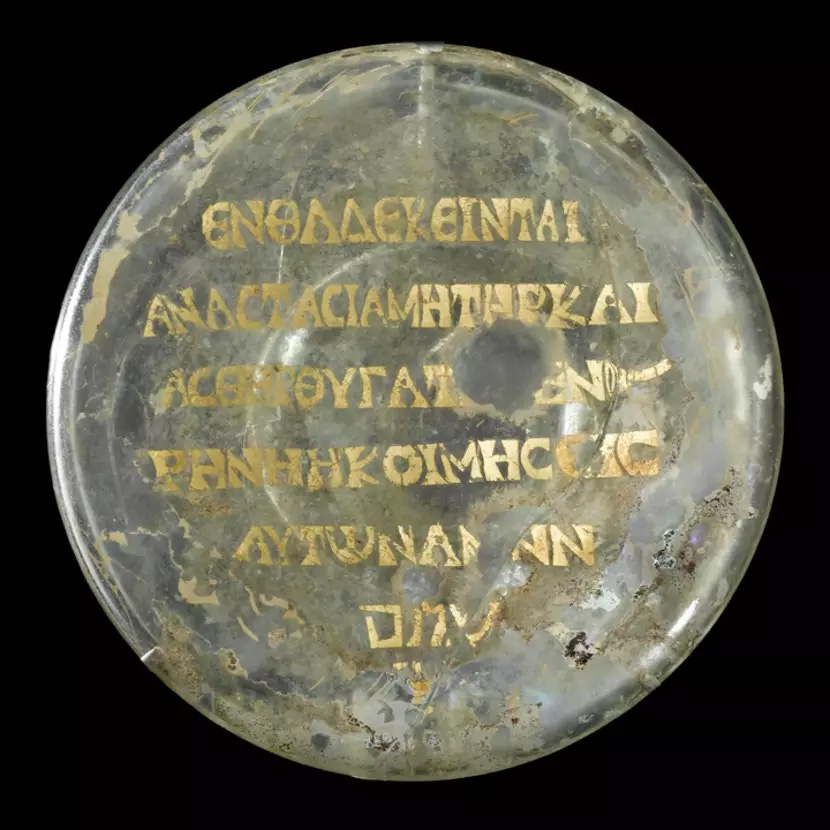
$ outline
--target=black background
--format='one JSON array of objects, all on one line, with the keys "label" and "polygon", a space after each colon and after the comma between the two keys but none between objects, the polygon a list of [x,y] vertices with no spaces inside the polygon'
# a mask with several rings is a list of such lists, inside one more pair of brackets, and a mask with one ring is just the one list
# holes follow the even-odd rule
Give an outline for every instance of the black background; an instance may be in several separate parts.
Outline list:
[{"label": "black background", "polygon": [[[551,66],[597,88],[644,119],[687,160],[718,197],[743,238],[759,272],[778,331],[787,391],[788,430],[778,493],[765,534],[745,579],[714,629],[670,678],[630,712],[564,751],[526,766],[475,779],[418,785],[363,782],[312,770],[267,754],[214,725],[171,693],[141,664],[104,615],[82,577],[49,494],[42,515],[63,620],[60,626],[60,700],[48,715],[50,736],[66,729],[66,738],[52,740],[47,762],[71,785],[78,815],[183,822],[230,820],[252,824],[277,823],[286,812],[285,802],[311,792],[317,819],[332,809],[345,821],[442,823],[447,808],[523,796],[516,806],[572,803],[587,811],[600,802],[616,803],[633,821],[643,814],[643,801],[667,794],[681,805],[713,799],[753,800],[775,790],[796,805],[812,798],[826,765],[820,733],[826,728],[826,627],[821,620],[830,582],[822,520],[807,503],[817,470],[801,459],[800,443],[824,426],[793,423],[808,406],[807,379],[823,384],[818,352],[804,343],[820,312],[827,273],[821,179],[827,180],[826,140],[815,119],[823,107],[816,78],[827,68],[787,59],[723,62],[700,46],[691,61],[590,61],[586,48],[556,49],[527,39],[456,37],[433,31],[425,37],[491,48]],[[60,166],[61,192],[68,196],[43,255],[51,261],[43,303],[51,304],[42,339],[46,349],[72,269],[99,217],[132,173],[180,124],[227,92],[279,66],[336,49],[412,38],[412,34],[323,36],[311,29],[228,45],[218,25],[215,46],[181,50],[170,31],[119,31],[69,42],[55,56],[56,81],[65,92],[50,103],[70,126],[50,138]]]}]

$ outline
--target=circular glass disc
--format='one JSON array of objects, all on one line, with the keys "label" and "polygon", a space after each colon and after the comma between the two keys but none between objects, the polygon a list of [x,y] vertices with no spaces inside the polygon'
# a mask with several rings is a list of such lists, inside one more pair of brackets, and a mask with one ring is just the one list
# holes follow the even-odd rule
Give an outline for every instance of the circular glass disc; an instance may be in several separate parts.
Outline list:
[{"label": "circular glass disc", "polygon": [[285,68],[227,96],[184,126],[138,171],[107,212],[80,260],[55,336],[49,388],[49,434],[57,495],[80,564],[111,618],[148,667],[195,707],[249,741],[304,764],[367,778],[433,779],[473,775],[511,766],[556,751],[630,708],[683,660],[723,609],[751,558],[770,505],[780,453],[782,405],[779,361],[770,317],[756,274],[737,234],[711,193],[675,152],[632,114],[570,77],[517,59],[460,47],[397,45],[339,52]]}]

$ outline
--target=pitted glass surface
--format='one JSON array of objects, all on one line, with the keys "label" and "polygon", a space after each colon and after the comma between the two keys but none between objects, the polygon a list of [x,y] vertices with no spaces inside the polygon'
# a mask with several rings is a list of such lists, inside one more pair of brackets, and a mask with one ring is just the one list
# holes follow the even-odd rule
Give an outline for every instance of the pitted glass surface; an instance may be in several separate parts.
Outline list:
[{"label": "pitted glass surface", "polygon": [[238,90],[192,120],[152,156],[111,206],[81,259],[56,333],[50,378],[49,431],[58,500],[80,563],[110,616],[149,668],[206,715],[262,747],[305,764],[367,778],[450,778],[500,769],[556,751],[629,708],[680,663],[720,613],[752,557],[772,498],[781,444],[781,380],[773,328],[757,276],[738,236],[711,193],[675,152],[632,114],[572,78],[517,59],[473,49],[400,45],[347,51],[290,66]]}]

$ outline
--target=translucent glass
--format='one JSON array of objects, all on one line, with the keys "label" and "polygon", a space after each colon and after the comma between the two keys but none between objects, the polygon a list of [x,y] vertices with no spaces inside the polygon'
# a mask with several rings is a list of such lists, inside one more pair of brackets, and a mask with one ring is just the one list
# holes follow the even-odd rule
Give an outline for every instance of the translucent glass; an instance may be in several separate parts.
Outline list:
[{"label": "translucent glass", "polygon": [[50,376],[48,425],[56,490],[71,541],[96,595],[134,650],[177,693],[219,723],[268,750],[310,765],[366,778],[431,779],[479,774],[532,760],[580,738],[631,707],[680,663],[717,618],[750,561],[770,506],[781,448],[781,375],[773,328],[757,276],[739,237],[712,194],[676,153],[635,116],[572,78],[507,56],[456,47],[398,45],[336,53],[287,67],[234,92],[189,122],[149,158],[111,205],[81,258],[56,332]]}]

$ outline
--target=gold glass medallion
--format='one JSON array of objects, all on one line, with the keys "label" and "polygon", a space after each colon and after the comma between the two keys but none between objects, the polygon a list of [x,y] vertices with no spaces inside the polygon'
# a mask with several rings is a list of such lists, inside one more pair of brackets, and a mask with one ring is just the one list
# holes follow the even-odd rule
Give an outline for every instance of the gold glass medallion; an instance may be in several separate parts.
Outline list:
[{"label": "gold glass medallion", "polygon": [[781,372],[772,324],[755,271],[737,234],[711,193],[675,152],[632,114],[572,78],[517,59],[460,47],[394,45],[343,51],[284,68],[227,96],[183,127],[138,171],[107,212],[80,260],[56,331],[50,372],[48,429],[57,497],[80,564],[106,610],[145,664],[194,706],[247,740],[299,762],[368,779],[433,779],[474,775],[515,765],[558,750],[631,707],[681,662],[717,618],[750,561],[769,509],[780,457],[782,426]]}]

